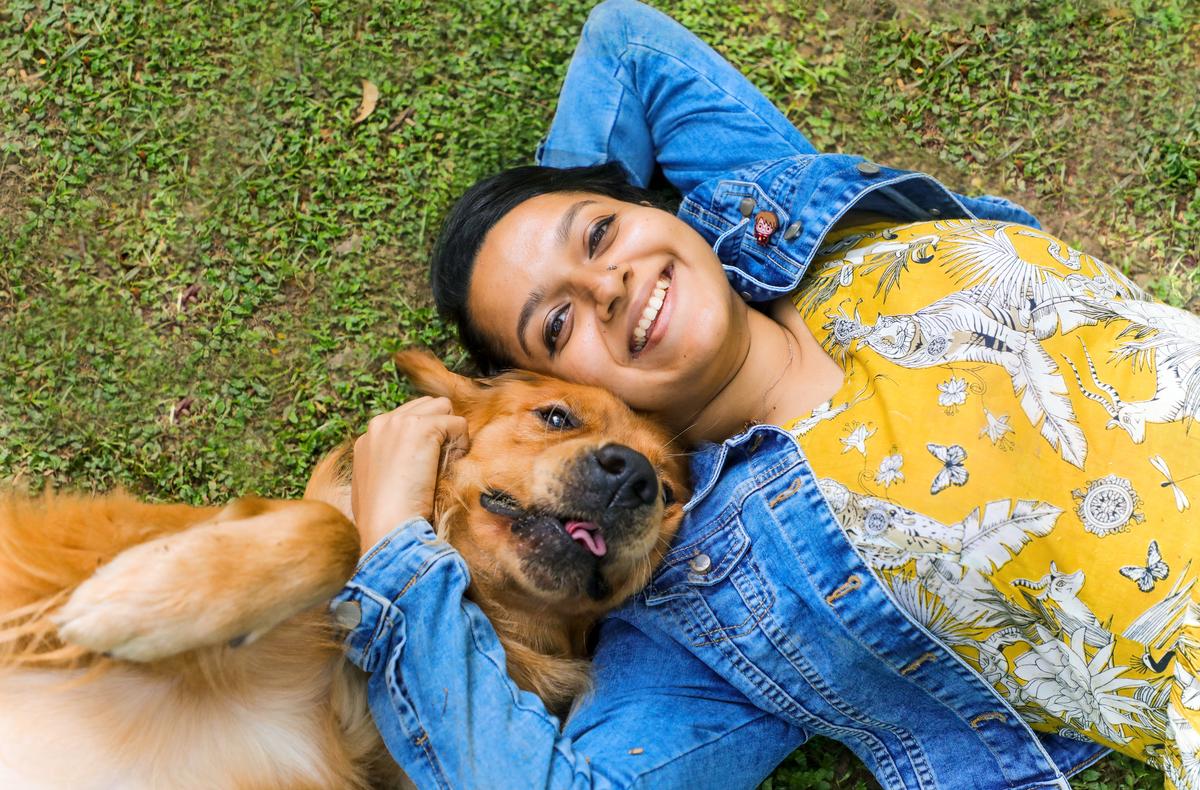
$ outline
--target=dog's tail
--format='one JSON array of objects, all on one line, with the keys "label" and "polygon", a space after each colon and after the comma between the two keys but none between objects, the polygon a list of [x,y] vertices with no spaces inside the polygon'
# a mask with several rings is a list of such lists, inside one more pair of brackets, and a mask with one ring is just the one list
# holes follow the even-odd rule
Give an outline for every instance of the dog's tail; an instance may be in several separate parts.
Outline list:
[{"label": "dog's tail", "polygon": [[318,463],[308,481],[304,494],[305,499],[320,501],[337,508],[348,519],[353,521],[353,514],[351,504],[351,486],[353,459],[353,442],[347,441],[323,457]]}]

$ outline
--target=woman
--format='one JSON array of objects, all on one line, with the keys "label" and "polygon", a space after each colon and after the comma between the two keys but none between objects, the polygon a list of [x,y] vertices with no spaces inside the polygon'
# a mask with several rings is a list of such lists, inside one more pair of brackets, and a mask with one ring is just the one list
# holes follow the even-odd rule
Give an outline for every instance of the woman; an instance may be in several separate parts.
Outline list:
[{"label": "woman", "polygon": [[956,196],[930,178],[846,156],[821,155],[728,64],[671,20],[632,1],[609,1],[593,11],[570,69],[541,163],[560,168],[617,160],[638,187],[658,168],[685,195],[677,216],[666,213],[614,168],[512,170],[472,187],[449,216],[434,259],[434,293],[483,367],[514,365],[604,386],[676,429],[691,448],[695,491],[677,541],[647,589],[601,626],[593,689],[563,726],[508,680],[494,632],[464,599],[466,568],[445,546],[428,545],[430,493],[440,443],[463,440],[461,425],[442,402],[421,400],[375,420],[356,450],[355,512],[368,554],[337,604],[351,627],[350,656],[372,675],[372,709],[391,750],[420,785],[455,787],[752,786],[814,732],[846,742],[886,787],[1067,787],[1067,778],[1113,747],[1155,763],[1181,787],[1200,787],[1189,605],[1195,581],[1186,526],[1187,490],[1200,482],[1200,438],[1188,431],[1200,398],[1196,319],[1150,301],[1118,273],[1040,232],[1033,218],[1006,200]]}]

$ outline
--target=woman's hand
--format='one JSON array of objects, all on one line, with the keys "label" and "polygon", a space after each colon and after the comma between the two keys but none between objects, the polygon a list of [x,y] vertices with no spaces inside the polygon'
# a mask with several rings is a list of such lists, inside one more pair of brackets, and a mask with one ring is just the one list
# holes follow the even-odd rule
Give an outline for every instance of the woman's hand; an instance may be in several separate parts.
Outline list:
[{"label": "woman's hand", "polygon": [[452,413],[450,400],[444,398],[421,397],[371,420],[365,433],[356,440],[354,448],[352,494],[351,504],[364,554],[395,527],[412,518],[431,518],[434,494],[443,447],[465,451],[468,441],[466,419]]}]

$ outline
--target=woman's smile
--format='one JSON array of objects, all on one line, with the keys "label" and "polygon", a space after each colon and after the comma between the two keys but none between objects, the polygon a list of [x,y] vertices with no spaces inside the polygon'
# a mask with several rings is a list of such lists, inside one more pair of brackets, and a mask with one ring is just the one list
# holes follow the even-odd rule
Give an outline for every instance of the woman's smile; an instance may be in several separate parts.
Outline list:
[{"label": "woman's smile", "polygon": [[636,358],[644,351],[657,345],[664,335],[669,321],[673,301],[672,284],[673,265],[667,267],[652,284],[652,289],[648,297],[644,299],[644,307],[640,312],[632,311],[637,320],[630,334],[629,348],[632,356]]}]

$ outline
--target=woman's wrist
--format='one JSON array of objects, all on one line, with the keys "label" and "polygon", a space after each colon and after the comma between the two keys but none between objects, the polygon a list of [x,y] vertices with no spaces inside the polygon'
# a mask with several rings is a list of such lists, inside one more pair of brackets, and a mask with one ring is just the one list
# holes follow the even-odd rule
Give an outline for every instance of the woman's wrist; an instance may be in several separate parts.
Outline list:
[{"label": "woman's wrist", "polygon": [[358,524],[360,543],[360,555],[364,557],[391,535],[401,529],[408,527],[414,522],[429,522],[428,516],[418,513],[412,513],[407,515],[392,517],[385,519],[375,519],[370,524]]}]

